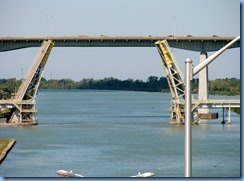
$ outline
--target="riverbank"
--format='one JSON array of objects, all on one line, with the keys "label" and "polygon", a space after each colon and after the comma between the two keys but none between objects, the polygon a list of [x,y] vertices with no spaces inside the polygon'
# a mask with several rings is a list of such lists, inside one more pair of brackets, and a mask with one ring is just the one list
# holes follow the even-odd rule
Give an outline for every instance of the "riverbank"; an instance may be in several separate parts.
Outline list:
[{"label": "riverbank", "polygon": [[9,152],[13,147],[15,145],[16,141],[15,139],[0,139],[0,165],[2,162],[6,157]]}]

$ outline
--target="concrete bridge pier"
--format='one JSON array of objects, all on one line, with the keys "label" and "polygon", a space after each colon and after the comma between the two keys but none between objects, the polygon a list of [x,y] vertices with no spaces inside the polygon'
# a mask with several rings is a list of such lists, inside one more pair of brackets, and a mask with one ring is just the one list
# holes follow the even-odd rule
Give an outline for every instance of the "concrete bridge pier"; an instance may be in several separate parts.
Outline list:
[{"label": "concrete bridge pier", "polygon": [[[209,99],[208,86],[208,66],[207,66],[199,72],[199,84],[198,99],[201,100],[207,100]],[[200,53],[200,63],[207,59],[208,58],[207,54],[208,53],[204,51]]]},{"label": "concrete bridge pier", "polygon": [[[198,96],[198,100],[207,100],[209,99],[208,84],[208,67],[207,65],[204,69],[199,72],[199,79]],[[204,115],[209,114],[209,110],[208,106],[207,106],[202,107],[198,108],[198,113],[202,115]],[[207,59],[208,57],[207,53],[206,51],[202,51],[200,54],[200,63]],[[200,122],[207,119],[199,118],[199,120]]]}]

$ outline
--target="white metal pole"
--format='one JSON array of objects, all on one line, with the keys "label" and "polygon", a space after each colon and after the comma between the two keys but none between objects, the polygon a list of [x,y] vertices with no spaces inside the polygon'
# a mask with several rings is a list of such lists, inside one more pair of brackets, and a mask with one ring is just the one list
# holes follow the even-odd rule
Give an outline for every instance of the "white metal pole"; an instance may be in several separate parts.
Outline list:
[{"label": "white metal pole", "polygon": [[230,115],[231,114],[230,110],[230,106],[229,104],[228,117],[228,124],[231,124]]},{"label": "white metal pole", "polygon": [[192,60],[188,59],[186,59],[185,64],[185,177],[191,177],[192,175],[192,132],[191,123],[192,125],[191,114],[191,90],[192,72]]}]

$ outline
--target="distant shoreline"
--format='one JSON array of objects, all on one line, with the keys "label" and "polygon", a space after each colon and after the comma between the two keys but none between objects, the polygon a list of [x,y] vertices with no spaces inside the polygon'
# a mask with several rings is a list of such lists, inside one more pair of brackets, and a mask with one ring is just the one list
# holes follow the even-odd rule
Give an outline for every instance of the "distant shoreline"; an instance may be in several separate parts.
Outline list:
[{"label": "distant shoreline", "polygon": [[[167,78],[163,77],[151,76],[146,81],[130,79],[124,80],[120,80],[116,78],[112,77],[105,77],[107,78],[97,80],[92,78],[84,79],[79,81],[75,81],[70,79],[55,79],[47,80],[44,78],[42,78],[40,84],[39,89],[79,89],[102,90],[121,90],[132,91],[155,92],[170,92]],[[209,95],[222,95],[233,96],[240,95],[240,79],[234,78],[226,78],[224,79],[218,79],[209,81]],[[16,92],[21,83],[21,80],[14,79],[0,79],[0,99],[8,99],[11,97],[11,93]],[[197,95],[198,89],[199,79],[192,79],[192,93]]]}]

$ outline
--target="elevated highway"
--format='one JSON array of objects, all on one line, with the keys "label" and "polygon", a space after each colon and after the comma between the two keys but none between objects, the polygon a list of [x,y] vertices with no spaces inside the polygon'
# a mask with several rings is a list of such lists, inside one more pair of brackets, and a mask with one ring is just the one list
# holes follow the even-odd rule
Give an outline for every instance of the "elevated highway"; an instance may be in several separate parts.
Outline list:
[{"label": "elevated highway", "polygon": [[[167,40],[170,47],[188,50],[200,52],[206,52],[217,51],[225,45],[236,37],[231,37],[209,36],[190,36],[192,35],[184,36],[150,36],[152,35],[144,36],[109,36],[103,35],[95,36],[79,35],[77,36],[0,36],[0,52],[14,50],[23,48],[34,47],[40,47],[44,40],[53,40],[55,43],[55,47],[155,47],[155,42],[159,40]],[[231,48],[240,47],[240,40],[230,47]]]}]

